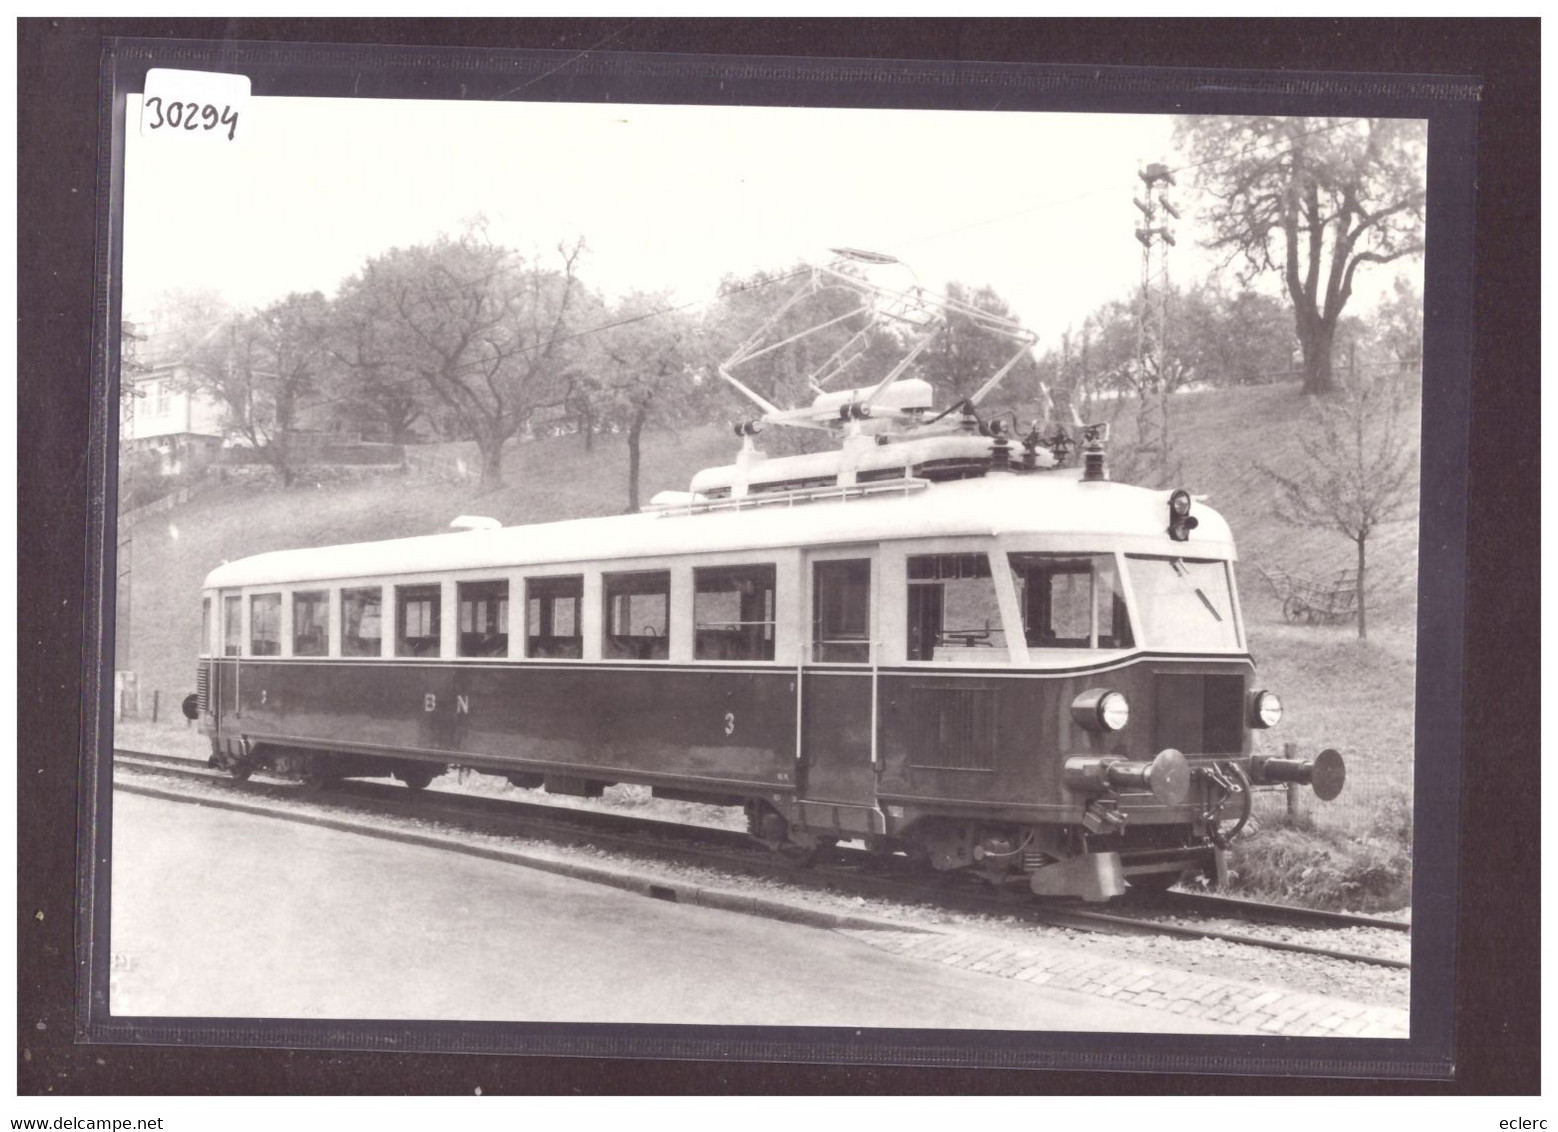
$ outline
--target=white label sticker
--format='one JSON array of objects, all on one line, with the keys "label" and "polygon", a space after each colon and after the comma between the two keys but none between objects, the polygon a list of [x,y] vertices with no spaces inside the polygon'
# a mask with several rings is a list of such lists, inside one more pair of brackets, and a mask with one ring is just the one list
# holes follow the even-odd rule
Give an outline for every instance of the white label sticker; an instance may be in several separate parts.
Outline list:
[{"label": "white label sticker", "polygon": [[147,74],[142,104],[141,132],[144,137],[197,140],[224,145],[236,143],[245,130],[251,84],[247,76],[224,73],[151,68]]}]

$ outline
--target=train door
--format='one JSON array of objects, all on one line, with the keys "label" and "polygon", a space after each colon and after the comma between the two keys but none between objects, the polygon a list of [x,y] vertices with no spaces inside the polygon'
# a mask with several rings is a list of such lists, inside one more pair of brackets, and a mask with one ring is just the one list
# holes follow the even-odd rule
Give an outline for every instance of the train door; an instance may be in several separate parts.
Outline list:
[{"label": "train door", "polygon": [[219,647],[216,654],[216,662],[211,665],[211,686],[208,692],[213,714],[220,725],[228,718],[237,714],[239,706],[238,695],[239,666],[242,649],[242,597],[239,593],[223,592],[220,596]]},{"label": "train door", "polygon": [[876,808],[876,767],[874,762],[875,616],[873,601],[873,548],[861,548],[849,553],[808,560],[810,638],[801,663],[801,796],[809,826],[830,825],[845,833],[878,831],[880,815]]}]

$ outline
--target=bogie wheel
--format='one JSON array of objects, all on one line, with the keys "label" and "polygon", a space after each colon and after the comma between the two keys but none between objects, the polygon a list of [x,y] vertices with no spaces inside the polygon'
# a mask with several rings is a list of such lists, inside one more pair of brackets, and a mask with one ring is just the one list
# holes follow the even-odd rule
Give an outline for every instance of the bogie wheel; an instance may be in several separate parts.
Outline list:
[{"label": "bogie wheel", "polygon": [[429,769],[419,768],[404,768],[395,772],[395,777],[404,783],[412,792],[419,792],[425,789],[432,781],[434,775]]},{"label": "bogie wheel", "polygon": [[253,770],[253,766],[246,761],[238,761],[231,764],[228,768],[228,772],[233,779],[240,782],[246,781],[251,777]]},{"label": "bogie wheel", "polygon": [[306,789],[312,792],[322,792],[338,789],[343,779],[339,775],[313,770],[311,770],[303,775],[303,783]]}]

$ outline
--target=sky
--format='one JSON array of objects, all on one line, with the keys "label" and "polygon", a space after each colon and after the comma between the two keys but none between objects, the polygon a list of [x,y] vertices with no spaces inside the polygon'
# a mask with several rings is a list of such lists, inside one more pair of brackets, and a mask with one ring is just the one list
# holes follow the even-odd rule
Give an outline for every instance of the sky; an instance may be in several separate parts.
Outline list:
[{"label": "sky", "polygon": [[[215,290],[237,307],[261,306],[294,290],[332,292],[370,256],[458,231],[480,214],[495,241],[540,255],[582,234],[589,250],[580,274],[609,298],[635,290],[670,291],[678,304],[707,302],[721,276],[827,260],[829,247],[846,246],[893,254],[908,266],[882,282],[914,281],[938,291],[950,280],[995,287],[1047,349],[1102,302],[1129,295],[1140,283],[1141,248],[1134,238],[1136,170],[1147,161],[1175,162],[1168,116],[293,98],[253,99],[240,141],[230,146],[190,145],[140,135],[138,98],[131,96],[126,146],[124,315],[144,318],[165,290]],[[1212,263],[1195,244],[1192,214],[1187,213],[1170,269],[1178,280],[1203,275]],[[1384,275],[1360,286],[1360,300],[1390,285]]]}]

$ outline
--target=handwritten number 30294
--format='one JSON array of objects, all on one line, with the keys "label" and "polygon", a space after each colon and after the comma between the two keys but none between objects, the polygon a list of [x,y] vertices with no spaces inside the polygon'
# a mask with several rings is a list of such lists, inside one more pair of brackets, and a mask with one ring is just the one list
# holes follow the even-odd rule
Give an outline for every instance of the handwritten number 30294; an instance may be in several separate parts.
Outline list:
[{"label": "handwritten number 30294", "polygon": [[153,129],[165,128],[191,131],[202,129],[209,131],[222,126],[228,127],[229,141],[233,140],[239,115],[229,106],[224,106],[219,109],[214,105],[191,102],[173,101],[164,107],[162,97],[154,96],[147,99],[147,106],[155,115],[149,127]]}]

